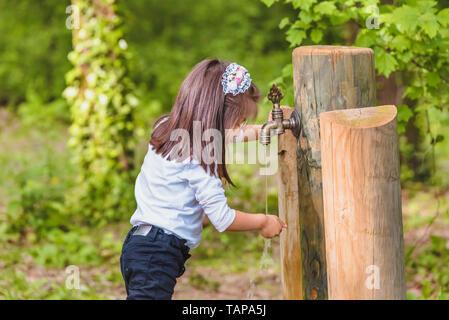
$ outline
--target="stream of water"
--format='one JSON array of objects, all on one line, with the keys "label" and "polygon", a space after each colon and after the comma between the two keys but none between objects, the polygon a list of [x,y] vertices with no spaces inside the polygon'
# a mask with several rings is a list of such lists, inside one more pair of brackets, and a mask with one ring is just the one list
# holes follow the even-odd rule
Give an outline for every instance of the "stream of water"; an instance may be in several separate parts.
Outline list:
[{"label": "stream of water", "polygon": [[[271,256],[271,239],[264,239],[264,248],[259,262],[259,266],[256,274],[263,270],[267,269],[274,264],[274,262]],[[247,298],[249,299],[253,299],[256,288],[255,277],[254,275],[250,280],[249,291],[248,289]],[[265,214],[268,215],[268,176],[266,173],[265,178]],[[264,146],[265,161],[268,159],[267,150],[266,146]]]}]

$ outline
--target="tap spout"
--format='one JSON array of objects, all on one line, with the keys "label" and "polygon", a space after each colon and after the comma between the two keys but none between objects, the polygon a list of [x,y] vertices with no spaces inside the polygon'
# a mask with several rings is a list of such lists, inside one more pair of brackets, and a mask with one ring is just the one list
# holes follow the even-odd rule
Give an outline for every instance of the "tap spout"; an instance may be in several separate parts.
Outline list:
[{"label": "tap spout", "polygon": [[277,86],[273,84],[267,99],[273,103],[273,108],[271,112],[272,120],[267,122],[262,126],[261,131],[259,136],[259,140],[262,145],[266,145],[270,144],[271,140],[271,134],[279,135],[284,134],[286,129],[290,129],[295,136],[298,137],[300,132],[300,120],[299,115],[295,110],[289,119],[284,119],[283,111],[280,106],[280,102],[283,97],[281,90]]},{"label": "tap spout", "polygon": [[277,122],[275,121],[268,121],[262,126],[259,138],[259,140],[262,145],[266,145],[270,144],[271,140],[271,131],[277,128]]}]

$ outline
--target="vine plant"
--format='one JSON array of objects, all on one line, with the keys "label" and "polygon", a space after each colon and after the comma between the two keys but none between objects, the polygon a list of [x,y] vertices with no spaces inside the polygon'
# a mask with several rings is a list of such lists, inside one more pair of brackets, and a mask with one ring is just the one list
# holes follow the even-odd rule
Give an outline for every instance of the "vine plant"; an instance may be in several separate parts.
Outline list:
[{"label": "vine plant", "polygon": [[73,209],[78,208],[81,214],[90,222],[101,223],[120,218],[120,213],[130,208],[132,201],[132,187],[134,152],[136,145],[134,134],[134,121],[133,117],[138,101],[132,92],[133,87],[128,75],[128,59],[127,44],[123,37],[122,22],[117,12],[115,0],[73,0],[72,4],[79,14],[79,28],[72,28],[73,48],[68,57],[74,67],[66,75],[67,87],[63,94],[71,106],[72,124],[70,128],[71,137],[68,144],[73,151],[73,159],[77,165],[79,172],[75,193],[71,194],[68,200]]}]

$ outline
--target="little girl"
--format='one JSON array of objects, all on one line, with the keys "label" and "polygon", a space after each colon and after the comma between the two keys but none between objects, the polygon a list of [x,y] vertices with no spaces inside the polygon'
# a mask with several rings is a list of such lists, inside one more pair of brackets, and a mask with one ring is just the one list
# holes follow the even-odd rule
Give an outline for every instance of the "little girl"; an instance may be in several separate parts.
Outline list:
[{"label": "little girl", "polygon": [[[130,221],[133,226],[124,240],[120,262],[127,293],[127,299],[171,299],[176,281],[185,271],[184,262],[190,257],[189,250],[199,246],[202,234],[202,222],[206,216],[218,231],[241,231],[258,230],[263,237],[270,238],[278,235],[286,226],[276,215],[252,214],[232,209],[228,206],[222,185],[222,179],[233,185],[226,168],[225,157],[225,143],[234,140],[238,131],[242,137],[242,125],[246,119],[257,114],[257,103],[260,96],[258,88],[251,82],[250,75],[245,68],[237,64],[213,59],[207,59],[197,64],[182,83],[171,113],[160,118],[155,123],[148,150],[136,181],[135,192],[137,208]],[[248,127],[257,133],[258,126]]]}]

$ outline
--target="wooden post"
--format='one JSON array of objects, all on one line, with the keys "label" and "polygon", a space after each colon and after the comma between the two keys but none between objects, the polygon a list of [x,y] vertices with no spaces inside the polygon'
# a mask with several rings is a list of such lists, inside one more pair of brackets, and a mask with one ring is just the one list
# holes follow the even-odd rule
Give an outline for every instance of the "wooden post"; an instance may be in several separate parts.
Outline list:
[{"label": "wooden post", "polygon": [[370,106],[374,106],[376,101],[374,59],[373,50],[366,48],[322,46],[308,46],[296,48],[293,53],[293,73],[295,100],[295,107],[301,118],[302,131],[297,144],[297,155],[299,214],[302,259],[303,289],[303,298],[308,299],[327,299],[327,285],[326,262],[323,217],[323,204],[321,174],[321,157],[319,125],[319,113],[333,110]]},{"label": "wooden post", "polygon": [[405,299],[405,280],[399,157],[396,111],[395,106],[375,107],[327,112],[320,115],[325,230],[329,299]]},{"label": "wooden post", "polygon": [[[302,270],[301,257],[300,230],[298,210],[298,188],[296,154],[296,139],[290,130],[286,130],[286,132],[278,136],[278,196],[279,216],[289,227],[281,233],[280,238],[281,278],[282,284],[283,298],[289,300],[300,300],[303,298],[302,289]],[[293,108],[283,107],[284,119],[288,119],[294,110]]]}]

